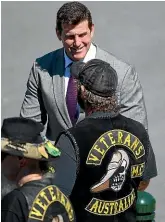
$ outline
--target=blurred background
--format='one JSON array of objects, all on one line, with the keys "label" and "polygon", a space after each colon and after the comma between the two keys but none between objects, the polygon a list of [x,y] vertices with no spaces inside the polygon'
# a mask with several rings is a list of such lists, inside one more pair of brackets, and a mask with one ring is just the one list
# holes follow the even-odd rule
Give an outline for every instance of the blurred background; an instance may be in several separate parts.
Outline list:
[{"label": "blurred background", "polygon": [[[164,144],[165,132],[165,42],[165,2],[90,2],[82,1],[91,10],[95,27],[95,36],[94,41],[102,48],[114,54],[123,60],[135,66],[142,84],[143,88],[148,115],[149,129],[149,134],[156,157],[159,176],[151,181],[148,191],[157,199],[156,222],[164,222],[165,214],[164,208],[165,204],[165,173],[163,172],[165,167],[165,148]],[[55,32],[56,13],[64,2],[1,2],[1,114],[2,122],[5,117],[18,116],[26,88],[26,84],[32,64],[35,59],[49,52],[61,47],[61,43],[57,40]]]}]

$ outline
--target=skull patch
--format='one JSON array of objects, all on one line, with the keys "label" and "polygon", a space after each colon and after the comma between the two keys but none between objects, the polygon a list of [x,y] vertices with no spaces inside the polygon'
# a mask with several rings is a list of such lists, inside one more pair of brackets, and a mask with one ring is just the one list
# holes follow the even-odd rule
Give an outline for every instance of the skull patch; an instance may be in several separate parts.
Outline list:
[{"label": "skull patch", "polygon": [[112,189],[112,190],[117,192],[120,191],[124,183],[126,177],[126,173],[129,165],[129,158],[127,154],[124,150],[120,149],[114,153],[110,162],[108,165],[106,174],[101,178],[100,182],[91,187],[91,192],[100,192],[108,189]]}]

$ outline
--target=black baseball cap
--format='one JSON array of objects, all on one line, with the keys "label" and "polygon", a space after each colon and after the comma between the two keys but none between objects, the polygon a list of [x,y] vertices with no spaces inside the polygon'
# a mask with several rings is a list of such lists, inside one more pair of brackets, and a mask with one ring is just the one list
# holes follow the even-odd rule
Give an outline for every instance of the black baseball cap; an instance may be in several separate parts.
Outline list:
[{"label": "black baseball cap", "polygon": [[99,59],[92,59],[86,63],[80,62],[82,61],[74,62],[71,66],[70,72],[74,77],[74,78],[78,79],[83,86],[88,90],[96,95],[103,97],[108,97],[114,95],[115,92],[117,87],[118,81],[117,73],[116,72],[110,65],[110,64],[106,62]]}]

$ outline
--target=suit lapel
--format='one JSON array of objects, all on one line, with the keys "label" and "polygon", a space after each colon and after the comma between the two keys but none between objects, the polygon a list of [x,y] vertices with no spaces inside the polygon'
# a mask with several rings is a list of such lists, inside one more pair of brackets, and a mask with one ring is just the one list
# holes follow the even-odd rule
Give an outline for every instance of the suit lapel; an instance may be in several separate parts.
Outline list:
[{"label": "suit lapel", "polygon": [[[116,66],[115,63],[116,59],[114,57],[111,53],[108,53],[100,48],[96,45],[95,44],[96,48],[96,59],[100,59],[109,63],[112,67],[113,68],[116,70]],[[117,89],[116,94],[118,98],[118,102],[120,105],[120,94],[119,83]]]},{"label": "suit lapel", "polygon": [[54,63],[54,65],[53,70],[54,68],[53,82],[54,88],[53,86],[55,98],[56,104],[58,108],[59,114],[60,114],[62,123],[66,124],[65,125],[64,128],[68,128],[72,127],[72,125],[68,112],[66,104],[65,95],[65,82],[64,71],[65,73],[64,55],[63,48],[57,52],[56,57]]}]

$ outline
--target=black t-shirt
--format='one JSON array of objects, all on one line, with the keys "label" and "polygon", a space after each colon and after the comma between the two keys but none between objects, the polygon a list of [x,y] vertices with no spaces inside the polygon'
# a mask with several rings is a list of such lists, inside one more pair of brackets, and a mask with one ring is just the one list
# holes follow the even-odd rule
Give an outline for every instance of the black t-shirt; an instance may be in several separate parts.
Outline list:
[{"label": "black t-shirt", "polygon": [[2,199],[1,206],[1,221],[4,222],[23,222],[27,221],[29,210],[28,212],[28,207],[27,202],[23,194],[18,190],[13,190],[13,191],[9,193]]}]

